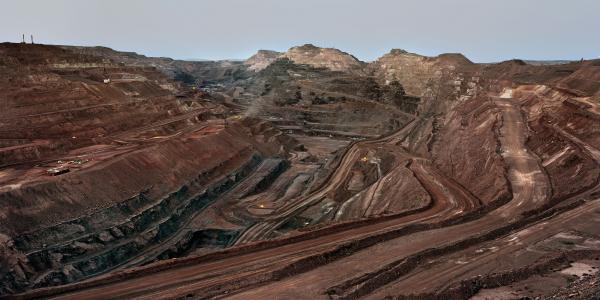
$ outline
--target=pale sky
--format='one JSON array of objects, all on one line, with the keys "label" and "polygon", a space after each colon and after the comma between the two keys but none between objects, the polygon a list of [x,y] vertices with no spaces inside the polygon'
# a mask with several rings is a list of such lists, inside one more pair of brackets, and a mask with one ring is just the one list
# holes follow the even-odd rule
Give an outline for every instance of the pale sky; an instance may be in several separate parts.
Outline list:
[{"label": "pale sky", "polygon": [[515,58],[530,59],[575,59],[600,57],[600,0],[367,0],[363,1],[351,0],[173,0],[169,1],[145,0],[0,0],[0,41],[20,42],[22,33],[30,35],[39,43],[76,45],[101,45],[124,51],[133,51],[150,56],[164,56],[183,59],[240,59],[247,58],[259,49],[284,51],[292,46],[310,43],[324,47],[336,47],[366,61],[373,60],[395,47],[426,55],[435,55],[447,52],[461,52],[475,62],[490,62]]}]

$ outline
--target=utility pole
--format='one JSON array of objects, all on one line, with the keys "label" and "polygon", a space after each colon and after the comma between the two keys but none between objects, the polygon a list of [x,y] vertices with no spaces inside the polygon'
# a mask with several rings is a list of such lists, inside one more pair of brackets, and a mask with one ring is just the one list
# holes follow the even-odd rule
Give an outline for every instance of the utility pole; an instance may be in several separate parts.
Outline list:
[{"label": "utility pole", "polygon": [[34,44],[33,35],[31,35],[31,44]]},{"label": "utility pole", "polygon": [[22,34],[22,44],[25,44],[25,36],[26,35]]}]

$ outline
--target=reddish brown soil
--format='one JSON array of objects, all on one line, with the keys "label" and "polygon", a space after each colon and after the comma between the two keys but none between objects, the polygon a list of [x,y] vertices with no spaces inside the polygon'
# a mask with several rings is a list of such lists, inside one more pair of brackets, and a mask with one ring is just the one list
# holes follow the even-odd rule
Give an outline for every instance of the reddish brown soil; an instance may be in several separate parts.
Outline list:
[{"label": "reddish brown soil", "polygon": [[[588,298],[596,296],[600,253],[600,108],[600,65],[596,61],[536,66],[517,60],[480,66],[455,53],[432,58],[395,50],[373,63],[361,63],[345,52],[308,45],[292,49],[281,58],[256,56],[239,69],[240,82],[223,74],[231,65],[194,65],[194,72],[222,84],[202,87],[202,93],[171,80],[174,68],[190,65],[100,49],[4,44],[0,46],[0,98],[3,104],[0,152],[0,222],[1,292],[6,298],[95,299],[235,298],[240,299],[435,299]],[[49,177],[46,169],[68,166],[70,173]]]}]

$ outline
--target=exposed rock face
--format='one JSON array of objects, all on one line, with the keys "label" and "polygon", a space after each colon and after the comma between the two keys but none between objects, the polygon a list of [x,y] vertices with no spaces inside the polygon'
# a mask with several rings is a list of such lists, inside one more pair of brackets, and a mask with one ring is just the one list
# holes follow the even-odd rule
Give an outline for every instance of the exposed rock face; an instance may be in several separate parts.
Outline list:
[{"label": "exposed rock face", "polygon": [[280,52],[268,50],[260,50],[243,63],[248,66],[248,70],[255,71],[259,71],[264,69],[283,54]]},{"label": "exposed rock face", "polygon": [[300,124],[306,133],[354,136],[376,136],[405,124],[416,109],[419,99],[404,96],[401,87],[395,89],[381,87],[372,80],[365,84],[366,77],[349,73],[342,73],[324,68],[318,68],[308,64],[298,64],[284,57],[274,62],[244,83],[248,93],[261,96],[261,103],[252,103],[253,111],[263,114],[269,114],[279,116],[289,125]]},{"label": "exposed rock face", "polygon": [[333,48],[320,48],[311,44],[307,44],[302,46],[294,47],[288,50],[283,56],[291,60],[297,64],[305,64],[319,68],[326,68],[333,71],[339,71],[356,74],[364,74],[363,68],[365,64],[353,56],[349,54]]},{"label": "exposed rock face", "polygon": [[[65,283],[80,279],[95,273],[106,271],[130,259],[146,248],[153,246],[172,236],[222,193],[247,175],[265,157],[279,150],[279,145],[273,147],[274,140],[256,141],[249,132],[248,127],[257,126],[256,130],[266,135],[264,127],[252,120],[245,123],[233,124],[226,131],[204,137],[190,137],[184,140],[173,140],[123,155],[118,159],[44,183],[23,184],[21,189],[4,191],[0,194],[1,206],[6,213],[2,215],[0,231],[18,237],[16,245],[4,250],[6,257],[12,265],[19,264],[23,270],[13,268],[8,274],[16,279],[3,281],[0,290],[23,289],[23,282],[36,282],[41,286]],[[110,188],[97,190],[97,186],[109,184]],[[18,202],[21,209],[13,209]]]},{"label": "exposed rock face", "polygon": [[369,65],[369,70],[377,77],[386,82],[397,80],[403,85],[408,94],[418,96],[422,96],[432,92],[433,86],[441,81],[446,74],[456,71],[464,66],[473,65],[470,61],[460,54],[445,54],[435,57],[428,57],[406,52],[400,49],[393,49],[391,52],[383,56],[376,61]]},{"label": "exposed rock face", "polygon": [[[340,50],[303,45],[283,53],[262,50],[245,62],[188,62],[123,53],[106,48],[3,44],[0,52],[0,295],[74,282],[111,271],[115,274],[95,288],[115,298],[124,298],[109,282],[126,285],[129,295],[160,292],[165,298],[206,297],[243,292],[241,298],[298,298],[330,296],[345,298],[405,296],[420,288],[416,298],[435,298],[431,291],[441,298],[467,298],[482,287],[518,280],[488,272],[495,269],[530,268],[519,277],[541,272],[529,266],[543,254],[560,254],[565,248],[598,250],[600,173],[600,65],[598,61],[535,66],[518,59],[496,64],[474,64],[458,53],[427,57],[395,49],[369,65]],[[172,79],[189,80],[217,83],[200,91]],[[462,283],[461,296],[442,289]],[[474,276],[481,274],[478,288],[472,289]],[[208,252],[208,256],[169,260]],[[52,173],[57,167],[69,169],[68,173]],[[151,282],[162,283],[151,291],[146,288]],[[66,291],[50,289],[48,296]],[[189,273],[171,268],[182,265]],[[557,237],[568,242],[547,242]],[[147,269],[125,270],[146,265]]]},{"label": "exposed rock face", "polygon": [[[0,202],[0,294],[16,292],[25,288],[67,283],[109,270],[131,259],[146,249],[171,237],[177,243],[207,228],[191,226],[191,232],[180,232],[182,227],[225,192],[245,178],[267,157],[286,154],[287,149],[294,146],[294,141],[263,120],[236,118],[223,127],[223,113],[228,111],[217,103],[210,103],[192,90],[186,90],[153,67],[122,64],[110,58],[84,54],[70,49],[43,45],[1,44],[0,49],[0,96],[2,120],[0,158],[1,171]],[[59,168],[69,172],[54,177],[47,171]],[[237,230],[228,230],[214,239],[237,235]],[[227,243],[216,243],[215,247],[224,247]]]},{"label": "exposed rock face", "polygon": [[173,94],[177,93],[181,87],[153,68],[141,66],[122,66],[112,60],[89,55],[79,56],[67,50],[50,46],[38,45],[2,44],[0,48],[0,54],[4,62],[0,69],[2,76],[0,80],[0,98],[2,102],[2,125],[0,129],[4,147],[0,153],[0,165],[37,160],[56,154],[63,154],[76,147],[87,146],[104,141],[143,124],[147,124],[190,112],[193,108],[175,98]]}]

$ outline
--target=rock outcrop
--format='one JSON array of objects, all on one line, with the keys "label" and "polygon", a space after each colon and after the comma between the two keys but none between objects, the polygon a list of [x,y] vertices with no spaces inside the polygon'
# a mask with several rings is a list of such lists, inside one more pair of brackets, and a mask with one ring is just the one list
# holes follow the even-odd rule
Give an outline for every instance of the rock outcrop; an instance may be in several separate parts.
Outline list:
[{"label": "rock outcrop", "polygon": [[[245,62],[189,62],[150,57],[98,47],[64,47],[22,44],[1,44],[0,53],[0,295],[32,291],[21,297],[50,297],[82,287],[81,295],[120,298],[160,293],[161,297],[178,298],[208,297],[239,292],[258,293],[247,298],[300,298],[329,296],[347,299],[393,295],[427,298],[428,292],[454,286],[471,295],[489,284],[505,285],[515,280],[490,270],[526,270],[520,276],[542,273],[532,265],[541,253],[560,254],[563,249],[587,247],[599,249],[598,204],[600,167],[600,62],[586,61],[554,65],[532,65],[518,59],[495,64],[474,64],[459,53],[427,57],[396,49],[369,64],[339,50],[306,45],[292,48],[285,53],[262,50]],[[93,282],[84,279],[111,272]],[[581,258],[593,258],[581,251]],[[73,285],[52,287],[82,281]]]},{"label": "rock outcrop", "polygon": [[243,63],[248,66],[248,70],[255,71],[259,71],[264,69],[283,54],[280,52],[269,50],[260,50]]},{"label": "rock outcrop", "polygon": [[363,70],[365,63],[361,62],[355,57],[345,52],[332,48],[323,48],[317,47],[311,44],[304,44],[306,45],[290,48],[283,56],[298,64],[305,64],[319,68],[325,68],[334,71],[338,71],[356,74],[364,74]]},{"label": "rock outcrop", "polygon": [[428,57],[412,53],[399,49],[394,49],[370,64],[368,69],[378,78],[383,81],[388,82],[396,80],[402,84],[409,95],[422,96],[431,92],[432,85],[442,81],[445,74],[455,71],[458,73],[461,67],[472,65],[470,61],[461,54],[443,54],[436,57]]}]

